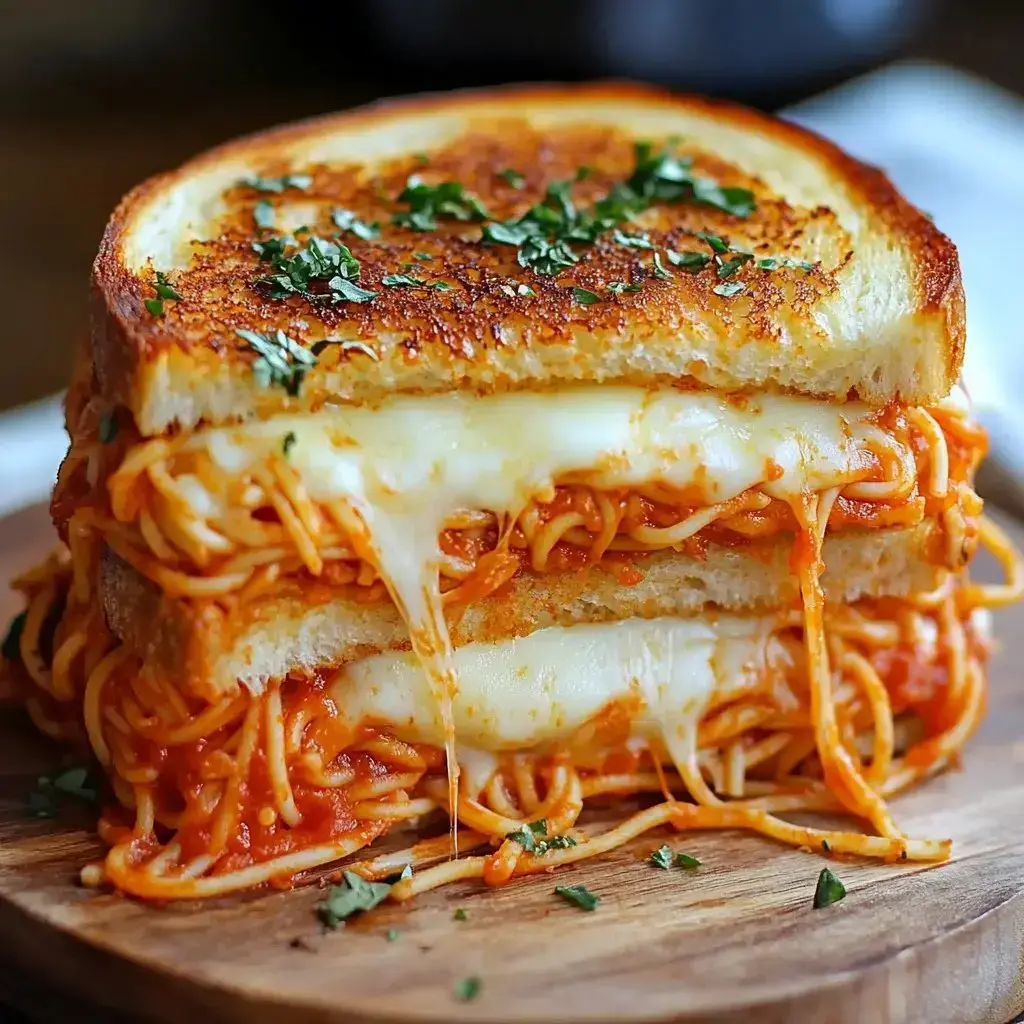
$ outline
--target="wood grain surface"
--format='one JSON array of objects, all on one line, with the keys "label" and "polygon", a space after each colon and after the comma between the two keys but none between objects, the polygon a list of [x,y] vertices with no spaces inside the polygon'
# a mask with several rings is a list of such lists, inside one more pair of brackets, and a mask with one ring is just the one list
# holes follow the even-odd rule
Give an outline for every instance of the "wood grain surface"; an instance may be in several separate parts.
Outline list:
[{"label": "wood grain surface", "polygon": [[[83,890],[75,882],[77,867],[100,851],[87,813],[71,808],[58,820],[31,820],[24,815],[24,800],[39,774],[52,770],[60,753],[36,737],[18,712],[0,716],[0,950],[21,972],[15,986],[49,989],[55,1004],[67,994],[111,1010],[111,1020],[294,1022],[470,1021],[651,1021],[864,1024],[1003,1024],[1024,1008],[1024,694],[1019,667],[1024,657],[1024,608],[997,617],[1003,648],[993,664],[989,718],[968,749],[963,770],[946,774],[896,801],[896,818],[911,834],[954,838],[953,860],[940,868],[833,861],[849,892],[844,902],[816,912],[811,901],[822,858],[739,833],[656,834],[610,856],[558,873],[557,884],[585,884],[603,900],[595,913],[581,913],[553,896],[554,878],[542,876],[491,890],[470,883],[427,894],[409,906],[385,905],[338,932],[322,933],[314,915],[317,888],[160,909]],[[50,543],[45,514],[36,508],[0,524],[0,576],[27,565]],[[666,841],[704,861],[698,872],[660,871],[645,863],[650,850]],[[481,980],[479,997],[464,1003],[456,995],[460,980],[472,975]],[[2,595],[0,615],[14,610],[10,595]]]}]

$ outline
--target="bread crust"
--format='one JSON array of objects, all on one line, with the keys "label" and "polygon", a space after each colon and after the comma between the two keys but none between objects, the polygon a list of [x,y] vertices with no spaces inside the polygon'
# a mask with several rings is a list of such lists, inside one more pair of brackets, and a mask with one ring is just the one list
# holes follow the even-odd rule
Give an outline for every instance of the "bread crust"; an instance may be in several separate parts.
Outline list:
[{"label": "bread crust", "polygon": [[[395,606],[388,601],[369,603],[358,600],[358,589],[311,596],[310,591],[276,594],[247,607],[244,619],[232,618],[212,603],[200,604],[168,598],[108,549],[102,555],[99,594],[112,631],[142,657],[147,669],[210,701],[233,691],[239,680],[256,692],[268,681],[290,673],[324,671],[383,650],[408,650],[408,632]],[[791,544],[782,540],[753,549],[710,547],[702,560],[672,551],[653,554],[635,563],[643,578],[624,584],[618,571],[595,566],[588,571],[542,575],[522,573],[507,586],[448,619],[454,645],[475,641],[496,641],[549,626],[667,615],[695,616],[708,607],[754,613],[800,606],[799,584],[790,567]],[[942,572],[926,555],[936,526],[926,522],[914,528],[843,532],[825,537],[823,584],[828,600],[847,603],[865,596],[899,596],[935,589]]]},{"label": "bread crust", "polygon": [[[273,130],[228,143],[139,186],[121,202],[107,226],[93,270],[92,326],[95,369],[103,402],[129,407],[144,433],[317,406],[331,397],[371,402],[392,391],[542,387],[580,380],[794,391],[840,400],[855,397],[879,405],[896,399],[920,405],[944,396],[958,377],[964,345],[964,302],[956,248],[884,176],[805,129],[730,104],[614,82],[587,86],[525,86],[391,101]],[[554,279],[517,267],[514,247],[479,245],[479,225],[449,224],[430,234],[391,227],[392,199],[427,147],[426,177],[464,181],[498,217],[513,216],[542,197],[546,185],[591,162],[594,174],[573,189],[584,205],[629,172],[633,140],[673,135],[673,129],[697,139],[688,150],[698,171],[756,192],[759,208],[746,220],[692,202],[654,209],[626,230],[646,229],[661,248],[696,249],[695,231],[708,230],[758,254],[810,258],[816,269],[741,270],[742,295],[717,296],[714,271],[653,278],[650,252],[599,241],[576,266]],[[364,266],[360,284],[380,293],[372,302],[314,308],[305,298],[269,299],[252,282],[267,270],[251,251],[254,192],[233,187],[246,173],[277,174],[311,170],[311,190],[292,199],[350,208],[384,223],[378,242],[344,237]],[[280,329],[307,345],[329,336],[359,343],[332,353],[307,374],[300,396],[260,386],[252,374],[253,355],[233,333],[237,328]],[[398,272],[423,248],[432,255],[420,275],[449,284],[449,290],[380,287],[383,275]],[[157,268],[170,274],[183,299],[155,318],[145,309]],[[517,163],[528,184],[519,191],[500,178],[500,168]],[[612,295],[607,285],[640,279],[641,291]],[[580,306],[572,285],[600,294],[602,302]],[[320,220],[321,235],[335,230]]]}]

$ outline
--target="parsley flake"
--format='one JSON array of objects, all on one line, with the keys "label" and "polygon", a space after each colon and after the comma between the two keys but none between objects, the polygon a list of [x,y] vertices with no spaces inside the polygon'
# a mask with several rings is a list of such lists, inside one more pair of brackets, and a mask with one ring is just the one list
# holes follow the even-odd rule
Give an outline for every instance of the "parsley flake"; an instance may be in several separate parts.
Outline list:
[{"label": "parsley flake", "polygon": [[480,994],[482,987],[482,980],[477,976],[470,976],[460,980],[456,986],[455,991],[455,995],[458,1000],[462,1002],[467,1002],[475,1000]]},{"label": "parsley flake", "polygon": [[667,871],[671,867],[673,860],[672,851],[668,845],[663,845],[652,853],[649,859],[649,863],[654,866]]},{"label": "parsley flake", "polygon": [[572,290],[575,300],[582,305],[592,305],[601,301],[600,296],[594,292],[584,288],[574,286]]},{"label": "parsley flake", "polygon": [[397,929],[391,928],[386,931],[385,935],[386,941],[391,942],[395,941],[401,934]]},{"label": "parsley flake", "polygon": [[665,268],[661,261],[660,253],[656,252],[653,257],[653,276],[658,279],[671,279],[674,275]]},{"label": "parsley flake", "polygon": [[723,187],[711,179],[697,176],[692,173],[692,159],[675,155],[671,146],[655,154],[650,142],[635,142],[635,169],[627,184],[638,195],[650,201],[691,201],[711,206],[741,218],[748,217],[755,209],[755,197],[750,190],[734,187]]},{"label": "parsley flake", "polygon": [[464,908],[456,908],[451,918],[456,921],[466,921],[468,918],[468,914]]},{"label": "parsley flake", "polygon": [[28,612],[23,611],[15,615],[11,620],[1,646],[0,652],[5,660],[14,661],[19,658],[20,642]]},{"label": "parsley flake", "polygon": [[427,262],[428,261],[432,261],[434,257],[429,253],[420,251],[416,251],[411,254],[415,260]]},{"label": "parsley flake", "polygon": [[316,365],[316,355],[288,337],[282,330],[278,329],[273,335],[260,333],[244,329],[236,329],[235,334],[247,342],[250,348],[259,355],[253,363],[253,372],[258,384],[264,388],[274,385],[282,386],[291,397],[298,395],[304,377],[309,368]]},{"label": "parsley flake", "polygon": [[818,879],[814,896],[813,905],[814,909],[821,909],[840,901],[846,896],[846,888],[836,875],[828,868],[823,868]]},{"label": "parsley flake", "polygon": [[697,251],[678,251],[667,249],[666,256],[671,264],[693,274],[699,273],[710,261],[710,257],[705,253]]},{"label": "parsley flake", "polygon": [[287,174],[279,177],[263,177],[254,175],[243,178],[237,183],[241,186],[248,187],[260,192],[269,193],[281,193],[288,189],[294,189],[302,191],[307,190],[312,183],[312,176],[305,174]]},{"label": "parsley flake", "polygon": [[831,847],[827,839],[823,839],[821,842],[821,849],[825,854],[829,854],[831,851]]},{"label": "parsley flake", "polygon": [[628,235],[617,228],[612,231],[611,239],[613,243],[627,247],[642,249],[654,249],[655,247],[651,241],[647,234]]},{"label": "parsley flake", "polygon": [[737,251],[733,250],[736,254],[728,260],[716,260],[717,266],[717,276],[721,279],[725,279],[732,276],[743,266],[754,259],[752,253]]},{"label": "parsley flake", "polygon": [[342,231],[349,231],[361,239],[369,241],[377,239],[380,234],[379,222],[367,223],[359,219],[355,212],[341,208],[337,208],[332,211],[332,222]]},{"label": "parsley flake", "polygon": [[675,855],[675,866],[689,870],[694,870],[702,865],[702,861],[694,856],[681,852]]},{"label": "parsley flake", "polygon": [[525,177],[515,170],[511,168],[507,168],[499,172],[499,176],[503,179],[513,188],[518,190],[523,188],[526,183]]},{"label": "parsley flake", "polygon": [[723,297],[731,297],[743,291],[745,287],[744,283],[740,282],[725,282],[714,287],[712,291],[716,294]]},{"label": "parsley flake", "polygon": [[570,886],[557,886],[553,892],[575,907],[588,912],[595,910],[600,901],[600,897],[590,892],[584,885],[574,885]]},{"label": "parsley flake", "polygon": [[119,432],[119,422],[115,412],[109,411],[100,416],[97,427],[97,432],[100,442],[104,444],[108,444],[114,441]]},{"label": "parsley flake", "polygon": [[273,238],[252,246],[263,262],[270,262],[274,273],[258,278],[256,282],[272,298],[285,298],[291,295],[300,295],[312,302],[323,301],[334,303],[342,301],[366,302],[376,297],[377,293],[360,287],[354,280],[360,276],[360,263],[343,243],[326,240],[311,234],[305,246],[300,248],[292,255],[286,255],[289,243],[287,239]]},{"label": "parsley flake", "polygon": [[282,440],[282,453],[285,458],[288,458],[291,449],[298,440],[294,431],[288,431],[284,436]]},{"label": "parsley flake", "polygon": [[170,284],[166,275],[160,271],[156,271],[154,289],[156,293],[156,298],[149,298],[144,300],[145,307],[153,317],[162,317],[164,313],[164,300],[180,301],[182,297]]},{"label": "parsley flake", "polygon": [[386,898],[391,888],[389,884],[381,882],[370,882],[353,872],[346,870],[343,874],[344,885],[335,886],[330,889],[327,898],[317,906],[317,913],[324,926],[337,930],[352,915],[373,909]]},{"label": "parsley flake", "polygon": [[376,351],[367,344],[361,341],[327,338],[314,343],[310,350],[314,356],[318,356],[331,345],[337,345],[346,353],[354,351],[366,355],[374,361],[379,361],[379,357]]},{"label": "parsley flake", "polygon": [[628,283],[615,281],[608,284],[606,289],[613,295],[638,292],[642,290],[642,284],[638,283]]},{"label": "parsley flake", "polygon": [[95,804],[98,799],[98,788],[88,767],[79,766],[66,769],[52,777],[42,776],[38,780],[36,789],[29,794],[26,800],[26,812],[31,816],[39,818],[51,818],[55,816],[57,808],[56,797],[60,794],[73,797],[84,802]]},{"label": "parsley flake", "polygon": [[427,285],[427,282],[423,279],[403,274],[391,274],[384,276],[381,280],[382,285],[390,287],[421,287]]},{"label": "parsley flake", "polygon": [[446,181],[434,186],[425,184],[419,176],[415,175],[408,178],[406,186],[397,198],[397,202],[407,204],[410,209],[396,213],[391,217],[394,224],[420,231],[430,231],[437,228],[439,219],[451,219],[459,221],[481,221],[487,218],[488,212],[480,200],[467,191],[462,184],[454,181]]},{"label": "parsley flake", "polygon": [[814,270],[815,264],[811,262],[803,260],[797,260],[786,257],[763,257],[756,260],[755,266],[759,269],[770,271],[785,267],[786,268],[795,268],[808,272]]}]

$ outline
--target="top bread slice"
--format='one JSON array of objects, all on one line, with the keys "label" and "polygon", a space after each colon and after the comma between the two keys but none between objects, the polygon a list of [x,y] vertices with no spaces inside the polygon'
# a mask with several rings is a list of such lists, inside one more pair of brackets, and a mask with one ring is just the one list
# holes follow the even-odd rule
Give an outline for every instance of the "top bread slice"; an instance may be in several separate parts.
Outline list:
[{"label": "top bread slice", "polygon": [[[274,130],[226,144],[134,189],[115,210],[94,265],[92,340],[99,401],[129,408],[142,434],[315,407],[333,399],[372,402],[391,392],[546,388],[582,380],[797,392],[835,400],[924,404],[946,395],[959,374],[964,344],[964,300],[955,246],[882,175],[802,128],[739,107],[628,84],[516,87],[389,102]],[[681,197],[653,198],[633,217],[589,240],[568,242],[578,260],[546,275],[520,263],[517,245],[483,241],[482,227],[522,216],[558,181],[576,209],[586,210],[634,173],[637,142],[682,158],[664,167],[667,184],[685,177]],[[274,294],[273,265],[253,251],[253,243],[290,235],[289,259],[310,243],[299,229],[347,244],[360,267],[352,283],[376,296],[366,302]],[[413,174],[429,187],[452,181],[464,188],[455,205],[412,225],[392,222],[416,204],[398,198]],[[238,329],[267,334],[286,371],[275,372]],[[353,219],[377,231],[344,229]],[[325,279],[311,288],[336,296]],[[547,206],[565,212],[556,196]]]}]

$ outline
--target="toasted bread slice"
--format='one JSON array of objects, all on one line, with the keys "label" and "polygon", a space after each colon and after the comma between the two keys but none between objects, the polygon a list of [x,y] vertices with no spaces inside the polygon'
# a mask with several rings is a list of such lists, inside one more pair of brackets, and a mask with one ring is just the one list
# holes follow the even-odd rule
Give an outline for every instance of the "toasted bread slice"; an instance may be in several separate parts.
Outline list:
[{"label": "toasted bread slice", "polygon": [[[372,401],[392,391],[529,388],[576,380],[790,391],[843,400],[930,402],[945,396],[959,373],[964,339],[964,302],[955,247],[878,172],[803,129],[735,106],[629,85],[520,87],[390,102],[266,132],[225,145],[138,187],[123,200],[108,225],[94,268],[93,358],[103,401],[129,408],[143,434],[317,406],[332,398]],[[514,243],[482,240],[485,225],[520,218],[560,180],[575,210],[587,210],[628,181],[647,198],[590,239],[568,238],[571,255],[552,268]],[[296,280],[253,250],[253,243],[293,233],[285,260],[310,247],[301,226],[348,245],[360,268],[342,285],[331,285],[326,270],[302,293],[289,293]],[[331,339],[318,356],[281,352],[286,371],[275,370],[235,332],[283,333],[304,350]],[[429,187],[456,181],[466,192],[434,216],[417,198],[398,198],[414,173]],[[557,195],[547,202],[565,228],[574,217]],[[638,139],[652,143],[647,162],[634,151]],[[724,240],[726,253],[698,232]],[[375,296],[360,302],[353,286]],[[540,246],[558,241],[553,227]]]},{"label": "toasted bread slice", "polygon": [[[236,689],[238,680],[257,693],[267,680],[330,668],[386,649],[409,649],[408,631],[397,609],[389,602],[368,603],[340,593],[332,599],[311,602],[308,592],[285,590],[246,607],[243,618],[233,619],[212,603],[197,605],[167,597],[108,549],[101,562],[100,595],[112,631],[144,658],[149,669],[210,700]],[[659,552],[637,562],[642,579],[626,585],[615,572],[596,565],[586,572],[544,575],[520,574],[512,583],[448,620],[454,645],[525,635],[544,626],[618,620],[634,616],[693,615],[710,606],[733,611],[762,611],[799,606],[799,583],[789,568],[791,544],[782,541],[759,548],[756,556],[742,548],[710,547],[702,560],[674,552]],[[848,603],[864,596],[899,596],[931,590],[939,583],[941,571],[927,555],[935,524],[926,522],[913,528],[845,532],[825,537],[823,583],[828,600]]]}]

